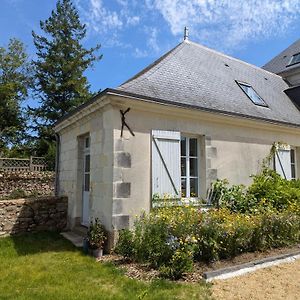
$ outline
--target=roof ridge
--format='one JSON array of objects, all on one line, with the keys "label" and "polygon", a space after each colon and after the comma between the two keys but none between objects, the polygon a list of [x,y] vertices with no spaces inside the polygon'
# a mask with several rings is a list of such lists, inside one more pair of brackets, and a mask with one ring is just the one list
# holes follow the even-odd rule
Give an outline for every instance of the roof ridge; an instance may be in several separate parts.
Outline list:
[{"label": "roof ridge", "polygon": [[263,71],[271,75],[278,77],[282,79],[282,77],[281,76],[266,70],[253,64],[247,62],[225,54],[223,53],[208,47],[202,45],[192,41],[189,41],[189,43],[204,49],[209,51],[215,54],[217,54],[221,56],[225,57],[231,60],[233,60],[252,67],[253,68],[257,69],[261,71]]},{"label": "roof ridge", "polygon": [[182,45],[185,43],[189,43],[187,41],[183,41],[170,50],[162,56],[160,57],[152,63],[130,78],[118,86],[117,88],[121,88],[123,85],[127,84],[132,81],[136,79],[146,73],[154,67],[162,62],[176,50]]}]

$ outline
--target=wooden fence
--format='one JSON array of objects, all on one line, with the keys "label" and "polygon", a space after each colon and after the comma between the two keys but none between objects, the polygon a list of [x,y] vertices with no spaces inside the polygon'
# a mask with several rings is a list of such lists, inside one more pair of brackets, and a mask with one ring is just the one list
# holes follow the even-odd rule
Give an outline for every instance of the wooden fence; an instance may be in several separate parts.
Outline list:
[{"label": "wooden fence", "polygon": [[0,170],[21,171],[42,171],[46,169],[46,162],[44,157],[36,157],[32,156],[29,158],[1,158],[0,156]]}]

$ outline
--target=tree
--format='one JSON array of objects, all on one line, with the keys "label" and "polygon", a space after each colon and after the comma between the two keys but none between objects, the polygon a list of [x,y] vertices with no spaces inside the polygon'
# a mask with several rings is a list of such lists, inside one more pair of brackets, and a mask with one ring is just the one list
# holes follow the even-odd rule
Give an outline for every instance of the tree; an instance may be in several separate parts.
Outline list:
[{"label": "tree", "polygon": [[35,128],[38,132],[40,144],[40,154],[45,154],[49,149],[53,150],[51,145],[55,140],[52,127],[57,120],[68,112],[86,101],[91,97],[90,86],[84,73],[97,60],[101,59],[103,55],[97,56],[95,53],[99,50],[100,44],[93,48],[87,49],[83,48],[82,41],[86,35],[86,26],[80,22],[79,16],[77,10],[70,0],[59,0],[56,5],[56,9],[52,11],[51,16],[45,21],[40,21],[40,28],[44,31],[45,35],[39,35],[32,31],[34,43],[37,50],[37,59],[33,62],[35,74],[35,91],[40,103],[39,107],[35,109],[30,108],[32,116],[34,116]]},{"label": "tree", "polygon": [[0,152],[7,148],[8,145],[21,141],[24,136],[25,130],[25,122],[21,107],[22,100],[25,100],[28,95],[28,91],[31,82],[30,67],[27,60],[28,58],[23,43],[16,39],[10,39],[7,49],[3,47],[0,47]]}]

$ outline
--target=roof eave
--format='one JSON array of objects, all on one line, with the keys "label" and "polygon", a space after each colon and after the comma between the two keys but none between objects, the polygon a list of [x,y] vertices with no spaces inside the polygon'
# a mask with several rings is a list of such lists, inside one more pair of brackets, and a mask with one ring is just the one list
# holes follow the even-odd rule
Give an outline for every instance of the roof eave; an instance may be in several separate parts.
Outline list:
[{"label": "roof eave", "polygon": [[109,92],[110,95],[121,96],[139,100],[144,101],[152,102],[160,104],[163,104],[171,106],[202,111],[217,114],[234,117],[238,117],[246,119],[261,121],[273,124],[300,128],[300,124],[275,120],[264,118],[238,113],[209,108],[182,103],[170,101],[163,99],[146,96],[125,91],[116,89],[110,89]]}]

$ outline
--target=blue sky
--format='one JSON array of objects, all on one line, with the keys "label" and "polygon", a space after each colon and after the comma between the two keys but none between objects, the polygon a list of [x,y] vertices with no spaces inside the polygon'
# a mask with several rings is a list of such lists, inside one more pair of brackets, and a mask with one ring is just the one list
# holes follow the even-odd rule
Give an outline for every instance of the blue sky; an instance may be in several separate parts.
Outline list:
[{"label": "blue sky", "polygon": [[[194,41],[248,62],[260,66],[262,65],[299,38],[300,16],[300,0],[149,0],[73,0],[79,11],[82,22],[87,23],[88,33],[83,45],[90,47],[99,42],[102,46],[100,53],[104,54],[102,60],[96,63],[93,69],[88,71],[87,75],[93,91],[110,87],[116,87],[179,43],[182,39],[184,26],[189,26],[190,39]],[[35,50],[32,42],[31,31],[39,32],[39,21],[48,18],[56,3],[56,0],[0,0],[1,7],[0,14],[0,46],[6,46],[10,37],[16,37],[23,41],[31,58],[35,57]],[[35,100],[28,100],[32,105]]]}]

